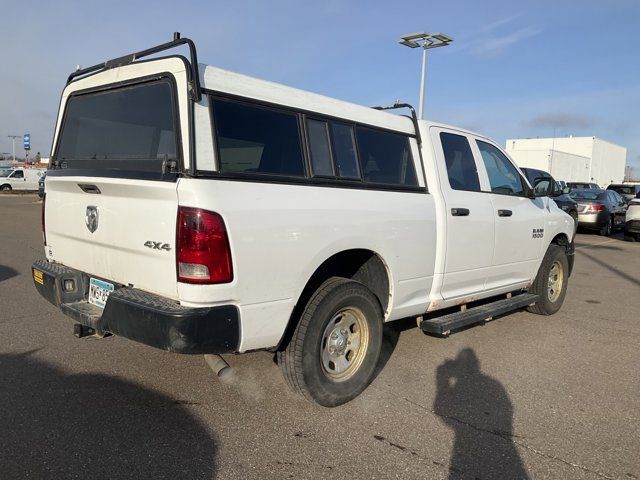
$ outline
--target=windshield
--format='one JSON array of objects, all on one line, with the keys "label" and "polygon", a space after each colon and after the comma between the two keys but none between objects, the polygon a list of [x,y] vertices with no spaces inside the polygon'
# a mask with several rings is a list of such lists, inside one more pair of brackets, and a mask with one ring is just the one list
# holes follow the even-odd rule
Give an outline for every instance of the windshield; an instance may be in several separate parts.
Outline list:
[{"label": "windshield", "polygon": [[8,177],[12,172],[12,170],[0,170],[0,177]]},{"label": "windshield", "polygon": [[623,195],[635,195],[635,187],[631,186],[611,186],[607,188],[616,192]]},{"label": "windshield", "polygon": [[172,94],[172,86],[168,79],[99,92],[72,96],[67,103],[55,160],[64,168],[92,168],[147,171],[161,171],[163,160],[177,160],[175,115]]}]

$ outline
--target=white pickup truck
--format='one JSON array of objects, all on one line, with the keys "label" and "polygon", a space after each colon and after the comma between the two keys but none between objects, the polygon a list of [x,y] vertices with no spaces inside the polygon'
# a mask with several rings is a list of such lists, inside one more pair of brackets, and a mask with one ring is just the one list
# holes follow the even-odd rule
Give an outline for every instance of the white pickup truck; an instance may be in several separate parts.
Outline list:
[{"label": "white pickup truck", "polygon": [[[323,406],[337,406],[357,396],[371,381],[381,348],[384,322],[413,317],[424,331],[438,336],[519,308],[548,316],[562,306],[573,263],[573,219],[547,198],[554,186],[534,188],[494,141],[464,129],[418,120],[414,114],[403,116],[345,102],[198,64],[193,42],[177,35],[172,42],[72,73],[62,94],[41,216],[46,258],[31,267],[35,286],[44,297],[74,319],[77,336],[114,334],[173,352],[211,355],[264,349],[273,351],[290,387]],[[172,56],[143,60],[139,59],[186,43],[192,57]]]}]

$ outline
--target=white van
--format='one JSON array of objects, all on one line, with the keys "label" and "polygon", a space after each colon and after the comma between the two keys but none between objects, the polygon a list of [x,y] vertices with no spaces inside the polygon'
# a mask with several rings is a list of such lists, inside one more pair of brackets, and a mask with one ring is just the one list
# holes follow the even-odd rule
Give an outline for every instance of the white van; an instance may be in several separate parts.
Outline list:
[{"label": "white van", "polygon": [[38,183],[41,177],[45,174],[46,169],[23,167],[17,167],[12,169],[4,169],[0,170],[0,191],[23,190],[34,191],[38,190]]},{"label": "white van", "polygon": [[[178,36],[172,42],[72,73],[62,94],[42,212],[46,258],[33,264],[34,284],[39,293],[73,319],[77,336],[114,334],[173,352],[197,354],[241,353],[260,349],[274,351],[289,386],[307,398],[326,406],[336,406],[357,396],[371,381],[380,352],[384,322],[412,317],[426,333],[444,336],[457,329],[518,308],[549,316],[563,304],[573,263],[573,219],[548,198],[556,184],[534,188],[497,143],[481,135],[455,127],[418,120],[414,114],[403,116],[349,103],[197,63],[194,43]],[[142,57],[187,43],[192,61],[178,55],[139,61]]]}]

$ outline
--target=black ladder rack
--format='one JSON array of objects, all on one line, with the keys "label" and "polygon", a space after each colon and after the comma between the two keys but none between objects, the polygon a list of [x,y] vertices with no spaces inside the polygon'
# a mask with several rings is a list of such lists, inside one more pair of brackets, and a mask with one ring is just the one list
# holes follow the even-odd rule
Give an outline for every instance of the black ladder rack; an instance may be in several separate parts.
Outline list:
[{"label": "black ladder rack", "polygon": [[77,70],[69,75],[67,80],[67,84],[79,79],[79,77],[84,78],[91,75],[114,68],[134,63],[138,59],[145,57],[186,44],[189,48],[191,60],[188,71],[190,95],[193,101],[198,102],[201,100],[201,91],[198,67],[197,54],[194,42],[190,39],[185,37],[181,37],[179,32],[174,32],[173,40],[147,49],[103,62],[92,66]]}]

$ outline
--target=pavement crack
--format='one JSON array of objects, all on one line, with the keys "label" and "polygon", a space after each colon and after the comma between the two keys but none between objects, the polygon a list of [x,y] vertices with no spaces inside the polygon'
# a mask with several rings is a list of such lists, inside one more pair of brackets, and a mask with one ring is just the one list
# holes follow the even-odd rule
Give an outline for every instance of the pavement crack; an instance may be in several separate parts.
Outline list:
[{"label": "pavement crack", "polygon": [[414,450],[399,444],[391,441],[380,435],[373,434],[373,438],[376,440],[402,452],[410,455],[419,459],[423,461],[429,462],[435,466],[442,468],[451,472],[457,473],[462,475],[466,473],[461,470],[447,465],[446,460],[445,462],[428,458],[420,454]]},{"label": "pavement crack", "polygon": [[514,443],[521,447],[526,449],[535,454],[546,458],[560,462],[564,464],[572,467],[577,468],[585,472],[593,474],[601,478],[613,480],[615,477],[608,475],[604,473],[564,459],[541,451],[535,448],[520,442],[514,440]]},{"label": "pavement crack", "polygon": [[433,410],[426,407],[405,397],[400,397],[405,401],[423,410],[431,413],[439,417],[455,421],[476,430],[497,436],[507,441],[511,441],[515,444],[539,456],[552,460],[560,462],[571,467],[579,469],[585,472],[593,474],[601,478],[613,480],[615,477],[609,475],[599,471],[591,469],[580,464],[566,460],[562,458],[544,452],[517,440],[519,438],[526,438],[501,431],[485,429],[468,422],[462,420],[458,418],[438,413]]},{"label": "pavement crack", "polygon": [[513,438],[525,438],[520,436],[498,430],[494,430],[486,429],[460,419],[456,417],[443,414],[437,412],[411,400],[405,397],[402,397],[405,401],[415,406],[431,413],[439,417],[454,421],[469,427],[478,431],[495,435],[505,440],[509,441]]}]

